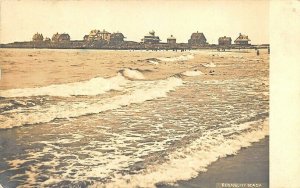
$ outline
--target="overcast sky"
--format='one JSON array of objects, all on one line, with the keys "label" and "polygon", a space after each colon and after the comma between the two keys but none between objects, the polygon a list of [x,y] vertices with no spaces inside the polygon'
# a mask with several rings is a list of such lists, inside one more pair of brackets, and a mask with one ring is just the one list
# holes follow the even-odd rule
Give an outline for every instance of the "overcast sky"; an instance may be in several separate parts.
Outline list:
[{"label": "overcast sky", "polygon": [[127,37],[126,40],[140,41],[143,36],[153,29],[163,42],[172,34],[177,38],[177,42],[187,42],[193,32],[199,31],[204,33],[209,43],[217,43],[218,37],[223,36],[230,36],[233,40],[241,33],[248,35],[252,44],[265,43],[269,43],[269,1],[244,0],[240,1],[234,0],[219,0],[169,1],[165,2],[161,1],[76,1],[69,0],[65,1],[47,0],[43,1],[31,0],[22,0],[18,1],[10,0],[1,0],[0,35],[0,43],[6,43],[16,41],[28,41],[32,39],[33,34],[37,32],[42,33],[44,37],[50,37],[57,32],[61,33],[65,32],[70,34],[72,40],[80,40],[93,29],[107,30],[112,33],[118,31],[123,33]]}]

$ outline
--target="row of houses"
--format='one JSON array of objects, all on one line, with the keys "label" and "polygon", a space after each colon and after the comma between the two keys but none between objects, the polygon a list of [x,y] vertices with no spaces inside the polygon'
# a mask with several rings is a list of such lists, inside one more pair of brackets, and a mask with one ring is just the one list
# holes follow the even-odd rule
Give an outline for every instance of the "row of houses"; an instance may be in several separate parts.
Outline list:
[{"label": "row of houses", "polygon": [[[96,29],[90,31],[89,35],[84,35],[83,40],[86,42],[103,41],[109,44],[116,45],[120,44],[124,42],[124,38],[126,38],[121,32],[111,33],[105,30],[100,31]],[[66,42],[70,41],[70,36],[66,33],[59,34],[59,33],[54,34],[51,39],[47,37],[44,39],[43,34],[37,33],[33,35],[32,41],[37,42],[42,41],[51,42],[49,41],[56,42]],[[197,32],[193,33],[187,43],[191,46],[203,46],[208,45],[207,40],[203,33],[197,31]],[[141,39],[141,43],[148,44],[157,44],[161,42],[160,37],[155,35],[155,31],[152,30]],[[240,45],[248,45],[250,40],[247,36],[240,33],[234,43]],[[218,44],[221,46],[227,46],[232,44],[232,40],[230,36],[229,38],[225,36],[218,39]],[[172,35],[167,38],[167,44],[174,45],[176,44],[176,38]]]},{"label": "row of houses", "polygon": [[[119,32],[115,33],[111,33],[107,31],[103,30],[104,31],[96,30],[97,29],[90,31],[90,33],[89,34],[84,36],[83,39],[83,40],[87,42],[98,41],[106,41],[110,43],[114,43],[115,44],[123,42],[125,37],[124,36],[123,34]],[[37,42],[46,41],[46,42],[50,41],[55,42],[66,42],[70,41],[70,37],[69,34],[65,33],[59,34],[60,33],[55,33],[52,37],[51,39],[47,37],[45,39],[42,34],[38,33],[37,33],[33,35],[32,40],[32,41]]]},{"label": "row of houses", "polygon": [[[248,45],[249,43],[249,41],[252,41],[248,38],[249,37],[240,33],[236,40],[234,42],[235,44],[244,45]],[[220,37],[218,40],[218,44],[222,46],[232,45],[230,44],[232,44],[232,40],[231,37],[229,37],[223,36],[225,37]]]},{"label": "row of houses", "polygon": [[32,40],[34,42],[39,42],[43,41],[48,42],[52,41],[55,42],[61,42],[70,41],[70,37],[69,34],[63,33],[62,34],[56,33],[52,36],[52,39],[48,38],[49,37],[44,38],[42,34],[38,33],[37,33],[33,35]]},{"label": "row of houses", "polygon": [[[207,40],[203,33],[199,33],[198,31],[194,33],[193,32],[188,42],[188,44],[192,46],[203,46],[208,45]],[[160,41],[159,36],[155,36],[155,32],[154,31],[150,31],[149,34],[145,35],[143,39],[142,40],[143,43],[152,44],[156,44],[160,43],[161,39]],[[236,40],[234,42],[235,44],[242,45],[248,45],[250,40],[247,36],[240,33]],[[218,40],[218,44],[221,46],[225,46],[230,45],[232,44],[232,40],[231,37],[229,37],[223,36],[225,37],[220,37]],[[167,38],[167,43],[170,44],[176,44],[176,39],[172,34],[171,36]]]}]

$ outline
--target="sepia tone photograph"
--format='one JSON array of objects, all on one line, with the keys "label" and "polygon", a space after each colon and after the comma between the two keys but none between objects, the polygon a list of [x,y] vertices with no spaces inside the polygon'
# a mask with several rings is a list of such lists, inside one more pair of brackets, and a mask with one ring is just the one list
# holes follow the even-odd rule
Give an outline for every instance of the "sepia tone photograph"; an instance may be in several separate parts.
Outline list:
[{"label": "sepia tone photograph", "polygon": [[103,188],[177,188],[266,188],[270,187],[269,124],[270,102],[270,55],[274,46],[270,46],[270,1],[203,0],[181,1],[152,1],[52,0],[0,0],[0,35],[0,188],[29,188],[33,187],[70,188]]}]

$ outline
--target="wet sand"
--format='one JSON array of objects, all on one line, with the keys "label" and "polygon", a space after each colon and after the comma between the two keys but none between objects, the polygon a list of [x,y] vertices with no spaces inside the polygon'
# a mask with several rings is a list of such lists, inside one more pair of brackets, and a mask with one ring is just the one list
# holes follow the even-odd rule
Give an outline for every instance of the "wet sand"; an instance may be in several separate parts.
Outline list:
[{"label": "wet sand", "polygon": [[241,149],[236,156],[230,156],[220,159],[209,166],[207,172],[201,173],[196,177],[190,180],[186,181],[178,181],[178,186],[162,185],[156,186],[159,188],[169,188],[173,187],[182,188],[213,188],[217,187],[217,183],[254,183],[263,185],[259,188],[265,188],[269,187],[269,137],[266,137],[259,142],[255,143],[250,147]]}]

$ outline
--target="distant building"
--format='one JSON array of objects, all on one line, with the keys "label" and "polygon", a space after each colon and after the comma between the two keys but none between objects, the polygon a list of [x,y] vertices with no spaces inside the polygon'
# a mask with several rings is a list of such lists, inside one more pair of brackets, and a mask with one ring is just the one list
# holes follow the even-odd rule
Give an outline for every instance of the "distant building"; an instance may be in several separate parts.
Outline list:
[{"label": "distant building", "polygon": [[192,33],[191,37],[188,41],[189,45],[195,46],[200,45],[202,46],[207,44],[206,41],[207,41],[203,33],[199,33],[198,30],[196,33]]},{"label": "distant building", "polygon": [[249,40],[248,36],[244,35],[243,35],[240,33],[238,38],[234,41],[236,43],[234,44],[243,45],[249,45],[250,38]]},{"label": "distant building", "polygon": [[84,41],[88,41],[89,35],[84,35],[83,39]]},{"label": "distant building", "polygon": [[119,32],[111,34],[110,39],[110,44],[119,44],[124,42],[124,38],[125,38],[123,34]]},{"label": "distant building", "polygon": [[44,39],[42,34],[37,33],[33,35],[32,40],[32,41],[37,42],[43,41],[43,39]]},{"label": "distant building", "polygon": [[172,34],[171,36],[167,38],[167,43],[170,44],[176,44],[176,39],[175,36],[174,38]]},{"label": "distant building", "polygon": [[100,33],[99,35],[100,31],[101,30],[91,30],[88,36],[88,40],[91,41],[100,40],[101,38],[100,37]]},{"label": "distant building", "polygon": [[220,37],[218,40],[218,44],[222,46],[224,46],[231,45],[232,41],[231,37],[229,37],[223,36],[225,37]]},{"label": "distant building", "polygon": [[44,41],[47,42],[51,42],[51,39],[48,37],[46,37]]},{"label": "distant building", "polygon": [[150,34],[146,34],[142,40],[143,43],[148,44],[156,44],[160,42],[160,40],[159,36],[155,36],[155,30],[154,32],[153,30],[148,33]]},{"label": "distant building", "polygon": [[[89,41],[97,41],[101,40],[110,41],[111,35],[112,34],[107,31],[103,30],[104,31],[96,30],[92,30],[88,36],[87,39]],[[84,36],[85,38],[87,37],[85,36]]]},{"label": "distant building", "polygon": [[55,42],[66,42],[70,41],[70,37],[69,34],[64,33],[62,34],[57,33],[52,36],[52,41]]},{"label": "distant building", "polygon": [[103,40],[110,41],[111,33],[104,30],[101,32],[100,31],[100,36],[101,36]]}]

